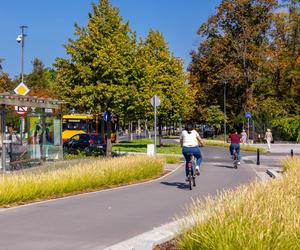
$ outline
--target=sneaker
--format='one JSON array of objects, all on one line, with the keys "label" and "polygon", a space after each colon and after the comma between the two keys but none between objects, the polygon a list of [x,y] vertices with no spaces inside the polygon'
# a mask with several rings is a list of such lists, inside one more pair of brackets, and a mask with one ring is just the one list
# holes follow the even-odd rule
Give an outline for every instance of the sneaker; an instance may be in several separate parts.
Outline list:
[{"label": "sneaker", "polygon": [[195,169],[195,173],[198,177],[200,175],[199,166],[196,166]]},{"label": "sneaker", "polygon": [[240,165],[240,161],[238,161],[237,164]]},{"label": "sneaker", "polygon": [[189,179],[187,176],[185,180],[186,181],[187,181],[188,183]]}]

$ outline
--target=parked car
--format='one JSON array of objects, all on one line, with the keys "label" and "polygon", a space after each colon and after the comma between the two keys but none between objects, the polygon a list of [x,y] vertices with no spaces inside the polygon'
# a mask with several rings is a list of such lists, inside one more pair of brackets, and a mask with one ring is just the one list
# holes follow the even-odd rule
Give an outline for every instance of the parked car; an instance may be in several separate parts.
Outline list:
[{"label": "parked car", "polygon": [[77,134],[73,136],[64,142],[63,145],[64,152],[71,153],[78,153],[79,150],[88,154],[96,154],[101,155],[105,154],[106,148],[106,143],[105,145],[103,139],[100,135],[85,133],[81,133],[83,134]]}]

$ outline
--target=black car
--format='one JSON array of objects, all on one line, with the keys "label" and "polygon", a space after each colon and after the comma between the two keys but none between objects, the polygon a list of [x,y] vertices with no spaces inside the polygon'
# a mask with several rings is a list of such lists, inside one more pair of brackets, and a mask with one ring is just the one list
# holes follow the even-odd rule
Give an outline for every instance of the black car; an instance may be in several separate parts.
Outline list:
[{"label": "black car", "polygon": [[63,143],[63,146],[64,152],[69,153],[77,153],[80,151],[82,151],[88,154],[105,154],[106,149],[106,145],[100,135],[84,133],[85,134],[77,134],[73,136],[69,139]]}]

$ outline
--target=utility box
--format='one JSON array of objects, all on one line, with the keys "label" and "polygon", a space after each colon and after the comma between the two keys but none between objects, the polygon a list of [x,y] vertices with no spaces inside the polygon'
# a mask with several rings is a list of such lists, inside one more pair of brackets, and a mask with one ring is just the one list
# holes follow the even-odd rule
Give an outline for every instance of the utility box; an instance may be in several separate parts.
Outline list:
[{"label": "utility box", "polygon": [[147,144],[147,156],[155,156],[155,145],[153,144]]}]

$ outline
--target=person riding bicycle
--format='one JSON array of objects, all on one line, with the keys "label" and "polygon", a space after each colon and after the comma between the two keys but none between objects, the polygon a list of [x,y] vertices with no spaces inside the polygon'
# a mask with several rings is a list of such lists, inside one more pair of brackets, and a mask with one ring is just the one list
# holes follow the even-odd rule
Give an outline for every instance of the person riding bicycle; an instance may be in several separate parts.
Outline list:
[{"label": "person riding bicycle", "polygon": [[[196,175],[200,175],[199,168],[200,166],[202,161],[202,157],[201,152],[199,146],[204,146],[204,145],[201,138],[199,134],[194,128],[193,123],[189,122],[185,124],[185,130],[183,130],[180,136],[180,144],[182,148],[182,152],[186,161],[185,169],[186,171],[186,177],[188,177],[188,162],[190,161],[190,157],[191,153],[196,159],[196,165],[195,169]],[[192,168],[192,175],[194,175],[193,170]]]},{"label": "person riding bicycle", "polygon": [[237,157],[238,163],[237,163],[239,166],[240,162],[240,147],[241,135],[239,134],[238,133],[236,129],[233,129],[232,133],[228,135],[230,136],[228,138],[230,141],[230,148],[229,146],[230,153],[232,158],[233,156],[234,151],[235,149],[238,155],[238,159]]}]

